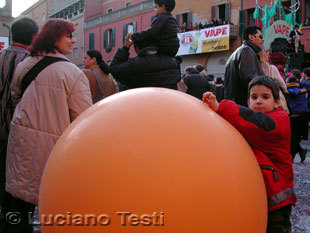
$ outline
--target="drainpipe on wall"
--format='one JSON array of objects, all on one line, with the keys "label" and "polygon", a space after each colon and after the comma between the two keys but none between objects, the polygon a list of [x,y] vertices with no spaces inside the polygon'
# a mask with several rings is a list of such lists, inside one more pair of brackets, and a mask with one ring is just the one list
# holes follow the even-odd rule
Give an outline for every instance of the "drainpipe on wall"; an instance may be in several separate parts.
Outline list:
[{"label": "drainpipe on wall", "polygon": [[10,46],[11,43],[11,27],[4,23],[3,22],[3,26],[7,28],[9,33],[8,36],[8,42]]}]

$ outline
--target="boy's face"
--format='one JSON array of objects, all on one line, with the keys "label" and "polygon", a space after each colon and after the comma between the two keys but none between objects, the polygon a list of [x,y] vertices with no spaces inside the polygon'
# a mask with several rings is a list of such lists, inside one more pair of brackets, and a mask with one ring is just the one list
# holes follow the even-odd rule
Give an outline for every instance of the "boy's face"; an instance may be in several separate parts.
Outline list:
[{"label": "boy's face", "polygon": [[156,15],[158,15],[162,13],[166,12],[166,9],[164,5],[160,6],[159,5],[155,3],[155,9],[154,10]]},{"label": "boy's face", "polygon": [[271,89],[270,89],[263,85],[254,85],[250,90],[250,96],[248,102],[248,104],[249,108],[255,112],[269,112],[273,111],[274,108],[278,108],[280,104],[280,100],[275,101],[273,96],[272,93]]}]

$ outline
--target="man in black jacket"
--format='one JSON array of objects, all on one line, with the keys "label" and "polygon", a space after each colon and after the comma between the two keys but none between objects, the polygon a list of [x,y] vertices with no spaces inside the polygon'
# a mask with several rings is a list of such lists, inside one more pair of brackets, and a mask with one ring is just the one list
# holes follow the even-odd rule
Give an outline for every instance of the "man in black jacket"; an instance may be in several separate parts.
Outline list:
[{"label": "man in black jacket", "polygon": [[294,52],[298,53],[298,49],[300,45],[300,41],[299,36],[302,35],[303,35],[303,33],[298,31],[299,27],[298,25],[295,25],[293,30],[290,32],[289,37],[290,37],[292,42],[291,42],[293,50],[294,50]]},{"label": "man in black jacket", "polygon": [[173,89],[177,89],[177,83],[180,81],[181,77],[177,61],[174,57],[157,53],[157,47],[149,45],[153,44],[149,41],[143,41],[135,42],[134,45],[137,56],[129,59],[129,49],[133,43],[130,39],[130,35],[128,34],[125,39],[125,45],[117,50],[110,64],[110,72],[117,81],[125,85],[129,88],[146,87],[163,87]]},{"label": "man in black jacket", "polygon": [[251,80],[255,77],[264,74],[261,64],[258,57],[258,53],[261,49],[264,41],[262,36],[261,29],[255,26],[251,26],[246,28],[243,34],[243,44],[232,54],[228,60],[226,65],[224,85],[224,98],[232,100],[241,105],[247,106],[247,101],[248,85]]},{"label": "man in black jacket", "polygon": [[210,86],[208,80],[208,78],[203,76],[199,73],[199,71],[192,67],[186,67],[186,70],[185,70],[187,74],[183,80],[186,85],[188,89],[187,89],[186,93],[191,95],[199,99],[200,100],[202,100],[203,94],[204,93],[208,91],[210,91]]},{"label": "man in black jacket", "polygon": [[11,83],[14,73],[16,66],[26,58],[30,55],[28,48],[30,47],[33,36],[38,32],[38,27],[37,23],[33,20],[29,18],[21,18],[14,22],[11,27],[12,37],[12,42],[9,47],[5,49],[0,52],[0,122],[0,207],[1,211],[0,216],[0,232],[4,221],[5,217],[2,212],[4,212],[3,204],[9,202],[10,195],[7,195],[5,191],[5,176],[6,154],[6,150],[8,141],[9,129],[11,120],[13,116],[14,110],[12,101],[11,96]]}]

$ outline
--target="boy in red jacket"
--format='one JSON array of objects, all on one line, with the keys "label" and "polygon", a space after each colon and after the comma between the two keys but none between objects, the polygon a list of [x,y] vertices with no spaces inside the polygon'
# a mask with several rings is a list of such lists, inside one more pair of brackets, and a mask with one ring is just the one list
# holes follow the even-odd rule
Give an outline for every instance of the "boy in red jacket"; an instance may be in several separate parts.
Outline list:
[{"label": "boy in red jacket", "polygon": [[218,103],[214,94],[210,92],[205,93],[202,100],[212,109],[232,124],[243,135],[250,145],[261,168],[265,183],[268,201],[268,218],[267,233],[280,232],[286,233],[291,232],[291,225],[290,221],[291,211],[291,206],[296,204],[296,196],[293,190],[293,179],[294,177],[292,163],[292,158],[290,154],[290,121],[288,116],[279,105],[280,104],[279,95],[279,87],[277,83],[267,76],[260,76],[255,78],[249,83],[248,92],[248,108],[238,105],[234,102],[229,100],[224,100],[220,103]]}]

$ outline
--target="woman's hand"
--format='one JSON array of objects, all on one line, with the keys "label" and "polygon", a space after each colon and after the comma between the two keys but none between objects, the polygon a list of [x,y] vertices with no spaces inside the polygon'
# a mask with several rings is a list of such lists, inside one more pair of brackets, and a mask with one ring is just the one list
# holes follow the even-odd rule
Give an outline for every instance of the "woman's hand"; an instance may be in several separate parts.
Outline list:
[{"label": "woman's hand", "polygon": [[208,105],[213,111],[217,112],[219,107],[219,104],[217,100],[216,101],[216,96],[211,92],[205,92],[203,95],[203,99],[202,99],[204,103],[208,104]]}]

